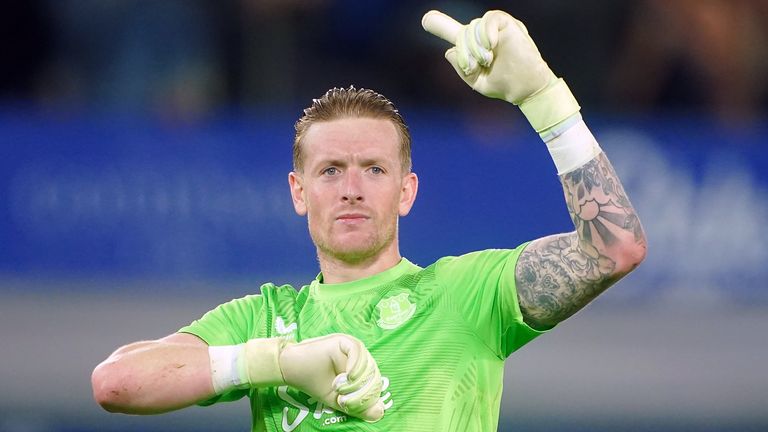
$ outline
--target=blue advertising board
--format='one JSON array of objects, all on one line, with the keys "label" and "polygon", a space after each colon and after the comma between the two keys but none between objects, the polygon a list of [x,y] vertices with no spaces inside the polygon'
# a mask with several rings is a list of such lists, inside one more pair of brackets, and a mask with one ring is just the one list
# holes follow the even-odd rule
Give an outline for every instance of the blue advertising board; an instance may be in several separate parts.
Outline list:
[{"label": "blue advertising board", "polygon": [[[0,273],[21,277],[208,278],[314,275],[318,268],[304,219],[294,214],[287,185],[295,114],[289,110],[221,115],[198,123],[175,123],[154,119],[98,114],[55,115],[19,109],[0,112]],[[653,297],[672,287],[714,292],[736,299],[768,298],[763,285],[768,272],[765,224],[768,219],[768,155],[765,124],[734,128],[710,124],[704,119],[628,119],[597,117],[589,123],[620,174],[649,234],[649,256],[623,294],[628,298]],[[457,113],[405,110],[414,140],[414,169],[420,178],[419,196],[411,214],[400,221],[402,254],[425,266],[440,257],[486,248],[513,247],[532,238],[572,230],[557,176],[544,146],[518,117],[506,122],[481,122]]]}]

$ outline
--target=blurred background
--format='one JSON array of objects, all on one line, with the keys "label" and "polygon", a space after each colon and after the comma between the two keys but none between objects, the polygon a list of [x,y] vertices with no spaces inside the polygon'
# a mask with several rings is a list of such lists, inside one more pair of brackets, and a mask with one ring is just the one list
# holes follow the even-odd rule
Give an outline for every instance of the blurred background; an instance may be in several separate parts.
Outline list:
[{"label": "blurred background", "polygon": [[401,221],[401,252],[423,266],[442,256],[495,247],[513,247],[532,238],[572,229],[549,154],[514,107],[472,93],[441,56],[448,46],[423,32],[419,22],[424,11],[437,7],[465,22],[491,8],[505,9],[523,21],[555,73],[564,76],[583,107],[582,113],[619,173],[648,233],[650,251],[645,264],[581,313],[508,359],[499,431],[768,431],[768,289],[768,138],[768,0],[403,1],[301,0],[31,0],[4,2],[0,14],[0,366],[0,432],[75,431],[248,430],[248,404],[241,402],[148,417],[109,415],[91,400],[90,371],[120,344],[167,335],[222,302],[257,290],[263,282],[304,284],[319,271],[303,219],[293,213],[287,187],[294,122],[308,103],[331,87],[354,85],[378,90],[396,102],[414,135],[414,168],[421,178],[420,196],[412,213]]}]

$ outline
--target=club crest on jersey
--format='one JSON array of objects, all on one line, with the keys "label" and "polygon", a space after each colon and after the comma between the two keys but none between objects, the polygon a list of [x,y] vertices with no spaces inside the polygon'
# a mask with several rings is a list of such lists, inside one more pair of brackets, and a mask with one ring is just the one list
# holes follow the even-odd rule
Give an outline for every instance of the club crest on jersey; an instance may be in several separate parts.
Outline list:
[{"label": "club crest on jersey", "polygon": [[376,306],[379,316],[377,323],[379,327],[390,330],[399,327],[413,316],[416,310],[416,305],[409,301],[409,293],[404,292],[396,295],[385,298],[379,301]]}]

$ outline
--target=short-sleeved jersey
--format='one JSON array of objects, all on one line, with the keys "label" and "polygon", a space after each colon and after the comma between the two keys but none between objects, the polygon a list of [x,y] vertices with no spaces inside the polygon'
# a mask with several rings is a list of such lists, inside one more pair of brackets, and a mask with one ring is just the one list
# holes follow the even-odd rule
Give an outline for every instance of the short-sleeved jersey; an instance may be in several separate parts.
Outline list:
[{"label": "short-sleeved jersey", "polygon": [[395,267],[365,279],[342,284],[322,284],[322,275],[298,292],[290,286],[262,285],[260,294],[237,299],[219,306],[180,331],[196,335],[212,346],[243,343],[252,338],[289,337],[299,341],[332,333],[346,333],[361,339],[378,363],[385,384],[382,396],[386,409],[384,417],[376,423],[369,423],[330,409],[307,395],[286,386],[232,391],[205,402],[204,405],[250,396],[254,431],[438,431],[443,432],[496,431],[502,390],[504,358],[540,334],[523,322],[516,294],[514,268],[523,246],[512,250],[487,250],[456,257],[446,257],[423,269],[404,259]]}]

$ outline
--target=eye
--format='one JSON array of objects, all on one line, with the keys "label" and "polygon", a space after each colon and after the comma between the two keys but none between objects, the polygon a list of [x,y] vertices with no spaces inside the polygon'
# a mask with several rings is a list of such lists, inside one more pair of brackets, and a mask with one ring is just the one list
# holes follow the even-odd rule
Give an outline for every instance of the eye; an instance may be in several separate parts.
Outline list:
[{"label": "eye", "polygon": [[328,167],[321,172],[321,174],[326,175],[333,176],[338,174],[339,172],[339,170],[335,167]]},{"label": "eye", "polygon": [[381,167],[375,166],[373,166],[369,169],[371,173],[376,174],[383,174],[384,172],[384,171]]}]

